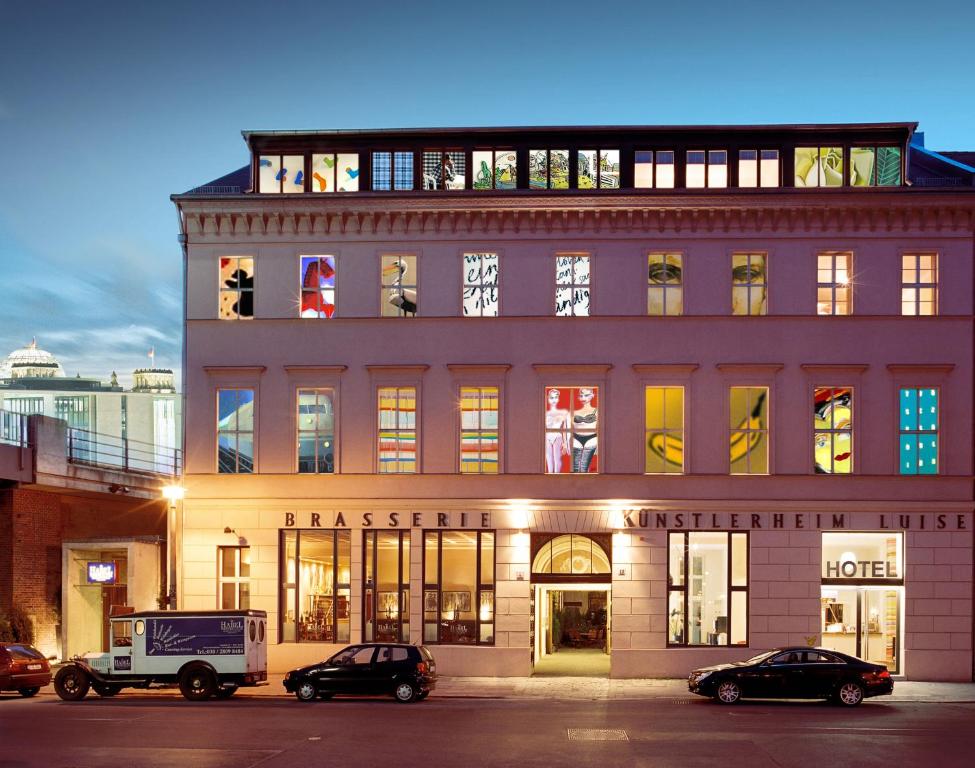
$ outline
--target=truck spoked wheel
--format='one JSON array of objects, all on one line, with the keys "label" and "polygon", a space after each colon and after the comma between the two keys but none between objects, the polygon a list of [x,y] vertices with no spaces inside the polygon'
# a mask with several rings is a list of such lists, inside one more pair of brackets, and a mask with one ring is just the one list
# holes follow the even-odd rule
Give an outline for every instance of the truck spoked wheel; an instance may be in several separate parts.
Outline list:
[{"label": "truck spoked wheel", "polygon": [[192,701],[205,701],[215,694],[217,685],[213,674],[206,668],[190,668],[182,674],[179,683],[180,691],[185,698]]},{"label": "truck spoked wheel", "polygon": [[55,692],[63,701],[81,701],[87,694],[91,684],[88,674],[76,666],[72,665],[62,668],[57,674],[54,681]]}]

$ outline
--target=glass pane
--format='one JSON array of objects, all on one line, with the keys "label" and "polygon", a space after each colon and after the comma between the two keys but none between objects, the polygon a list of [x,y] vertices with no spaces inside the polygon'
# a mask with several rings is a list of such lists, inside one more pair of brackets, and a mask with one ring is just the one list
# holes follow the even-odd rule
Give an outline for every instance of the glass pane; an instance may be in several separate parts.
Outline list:
[{"label": "glass pane", "polygon": [[359,190],[359,157],[357,153],[355,154],[341,154],[337,155],[336,162],[337,184],[339,192],[355,192]]},{"label": "glass pane", "polygon": [[304,318],[332,318],[335,310],[335,295],[336,265],[334,256],[301,256],[300,261],[301,301],[300,316]]},{"label": "glass pane", "polygon": [[544,189],[548,188],[548,150],[540,149],[531,149],[529,152],[529,187],[533,189]]},{"label": "glass pane", "polygon": [[764,254],[734,253],[732,257],[732,315],[766,315],[766,259]]},{"label": "glass pane", "polygon": [[598,161],[598,152],[595,150],[578,150],[578,189],[593,189],[597,187]]},{"label": "glass pane", "polygon": [[472,154],[474,178],[473,185],[473,189],[484,190],[493,188],[494,165],[494,155],[492,151],[474,151]]},{"label": "glass pane", "polygon": [[758,154],[756,150],[739,150],[739,187],[758,187]]},{"label": "glass pane", "polygon": [[767,188],[778,187],[780,184],[780,175],[779,154],[778,150],[762,150],[760,164],[761,186]]},{"label": "glass pane", "polygon": [[236,577],[236,554],[237,550],[232,548],[221,547],[219,552],[220,556],[220,575],[223,577]]},{"label": "glass pane", "polygon": [[732,546],[732,586],[747,586],[748,578],[748,539],[746,534],[731,534]]},{"label": "glass pane", "polygon": [[237,597],[237,583],[223,583],[220,587],[221,596],[220,599],[220,609],[227,610],[237,609],[236,601]]},{"label": "glass pane", "polygon": [[668,556],[669,568],[669,584],[672,586],[684,586],[684,551],[685,533],[669,533],[669,552]]},{"label": "glass pane", "polygon": [[902,588],[886,589],[876,589],[868,588],[863,590],[863,606],[860,631],[861,641],[861,652],[859,656],[869,662],[886,665],[890,671],[896,672],[898,667],[897,651],[899,638]]},{"label": "glass pane", "polygon": [[372,155],[372,189],[379,191],[387,191],[391,190],[392,156],[391,152],[374,152]]},{"label": "glass pane", "polygon": [[409,190],[413,189],[413,152],[396,152],[394,155],[394,183],[393,188],[396,190]]},{"label": "glass pane", "polygon": [[299,193],[304,192],[305,188],[304,179],[304,156],[283,156],[281,176],[282,176],[282,191],[286,193]]},{"label": "glass pane", "polygon": [[258,177],[259,189],[261,193],[276,193],[280,192],[281,170],[281,160],[280,156],[268,155],[259,157],[259,172]]},{"label": "glass pane", "polygon": [[714,533],[690,532],[689,537],[689,570],[688,597],[690,644],[727,645],[728,619],[728,537],[726,533]]},{"label": "glass pane", "polygon": [[635,188],[653,188],[653,151],[637,151],[635,154],[634,179],[634,184]]},{"label": "glass pane", "polygon": [[668,643],[681,644],[685,643],[684,599],[685,595],[683,591],[670,591],[668,599]]},{"label": "glass pane", "polygon": [[620,185],[620,154],[619,150],[601,150],[599,154],[599,184],[600,188],[618,189]]},{"label": "glass pane", "polygon": [[822,147],[819,151],[820,175],[820,186],[843,186],[844,180],[843,157],[843,151],[842,147]]},{"label": "glass pane", "polygon": [[816,187],[820,185],[819,176],[818,147],[797,147],[794,151],[794,187]]},{"label": "glass pane", "polygon": [[495,152],[495,187],[498,189],[515,189],[517,185],[517,154],[513,151]]},{"label": "glass pane", "polygon": [[572,284],[573,268],[573,264],[574,258],[571,256],[556,256],[556,283],[560,285]]},{"label": "glass pane", "polygon": [[731,594],[731,629],[730,644],[735,645],[745,645],[747,641],[747,592],[743,591],[733,591]]},{"label": "glass pane", "polygon": [[658,151],[656,154],[656,188],[673,188],[675,184],[674,161],[674,151]]},{"label": "glass pane", "polygon": [[874,186],[875,157],[875,152],[874,148],[866,147],[853,147],[850,151],[851,157],[850,180],[850,184],[854,186]]},{"label": "glass pane", "polygon": [[686,155],[686,175],[685,186],[688,188],[703,188],[705,185],[705,151],[688,151]]},{"label": "glass pane", "polygon": [[284,531],[282,535],[281,571],[282,583],[281,595],[283,601],[281,606],[282,642],[294,642],[296,638],[295,592],[297,568],[296,563],[296,531]]},{"label": "glass pane", "polygon": [[[493,532],[481,532],[481,566],[480,583],[483,585],[492,585],[494,581],[495,557],[495,537]],[[493,614],[490,619],[485,619],[482,615],[482,620],[488,620],[493,620]],[[483,593],[482,595],[482,605],[483,603]]]},{"label": "glass pane", "polygon": [[439,580],[438,575],[438,532],[428,532],[424,534],[425,547],[424,556],[424,584],[430,585],[437,584]]},{"label": "glass pane", "polygon": [[334,154],[313,154],[311,167],[312,175],[312,191],[317,192],[335,192],[335,168],[336,160]]},{"label": "glass pane", "polygon": [[712,150],[708,152],[708,161],[707,186],[711,188],[720,188],[727,187],[727,151],[723,150]]},{"label": "glass pane", "polygon": [[877,151],[876,180],[877,186],[900,186],[902,182],[901,175],[901,149],[897,147],[879,147]]},{"label": "glass pane", "polygon": [[240,562],[239,571],[239,576],[245,579],[250,577],[250,568],[251,556],[249,547],[243,547],[238,549]]},{"label": "glass pane", "polygon": [[418,307],[417,276],[417,264],[415,255],[384,255],[381,260],[382,316],[389,317],[415,315]]}]

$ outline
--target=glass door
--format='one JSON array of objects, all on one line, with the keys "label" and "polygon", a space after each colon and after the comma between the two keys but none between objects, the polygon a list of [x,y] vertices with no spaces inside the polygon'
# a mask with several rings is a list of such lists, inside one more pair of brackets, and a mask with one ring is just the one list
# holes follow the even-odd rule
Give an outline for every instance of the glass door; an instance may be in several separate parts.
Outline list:
[{"label": "glass door", "polygon": [[891,673],[898,673],[900,664],[900,636],[902,587],[833,587],[823,586],[821,591],[822,647],[852,655],[870,662],[886,665]]}]

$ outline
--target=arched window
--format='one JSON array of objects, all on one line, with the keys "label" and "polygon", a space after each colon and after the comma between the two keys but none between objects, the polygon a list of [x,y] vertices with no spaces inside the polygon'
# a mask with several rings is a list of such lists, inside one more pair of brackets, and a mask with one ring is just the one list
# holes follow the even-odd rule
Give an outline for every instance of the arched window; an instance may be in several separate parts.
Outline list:
[{"label": "arched window", "polygon": [[610,558],[600,544],[585,535],[568,534],[555,537],[542,545],[535,556],[532,566],[532,574],[578,575],[610,574],[611,570]]}]

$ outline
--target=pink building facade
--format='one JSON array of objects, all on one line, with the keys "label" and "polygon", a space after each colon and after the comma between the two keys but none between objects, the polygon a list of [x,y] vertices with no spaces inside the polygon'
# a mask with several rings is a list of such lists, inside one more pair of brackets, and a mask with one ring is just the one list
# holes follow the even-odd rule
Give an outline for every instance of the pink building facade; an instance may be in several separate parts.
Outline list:
[{"label": "pink building facade", "polygon": [[783,644],[818,645],[881,662],[911,680],[973,679],[973,268],[975,187],[910,183],[914,158],[937,167],[938,155],[921,151],[910,124],[708,128],[499,129],[245,134],[252,162],[240,171],[175,198],[185,256],[185,496],[179,513],[177,595],[180,608],[252,607],[269,612],[271,669],[282,671],[360,641],[425,642],[445,675],[529,675],[573,653],[596,674],[629,677],[680,677],[701,664],[740,659]]}]

